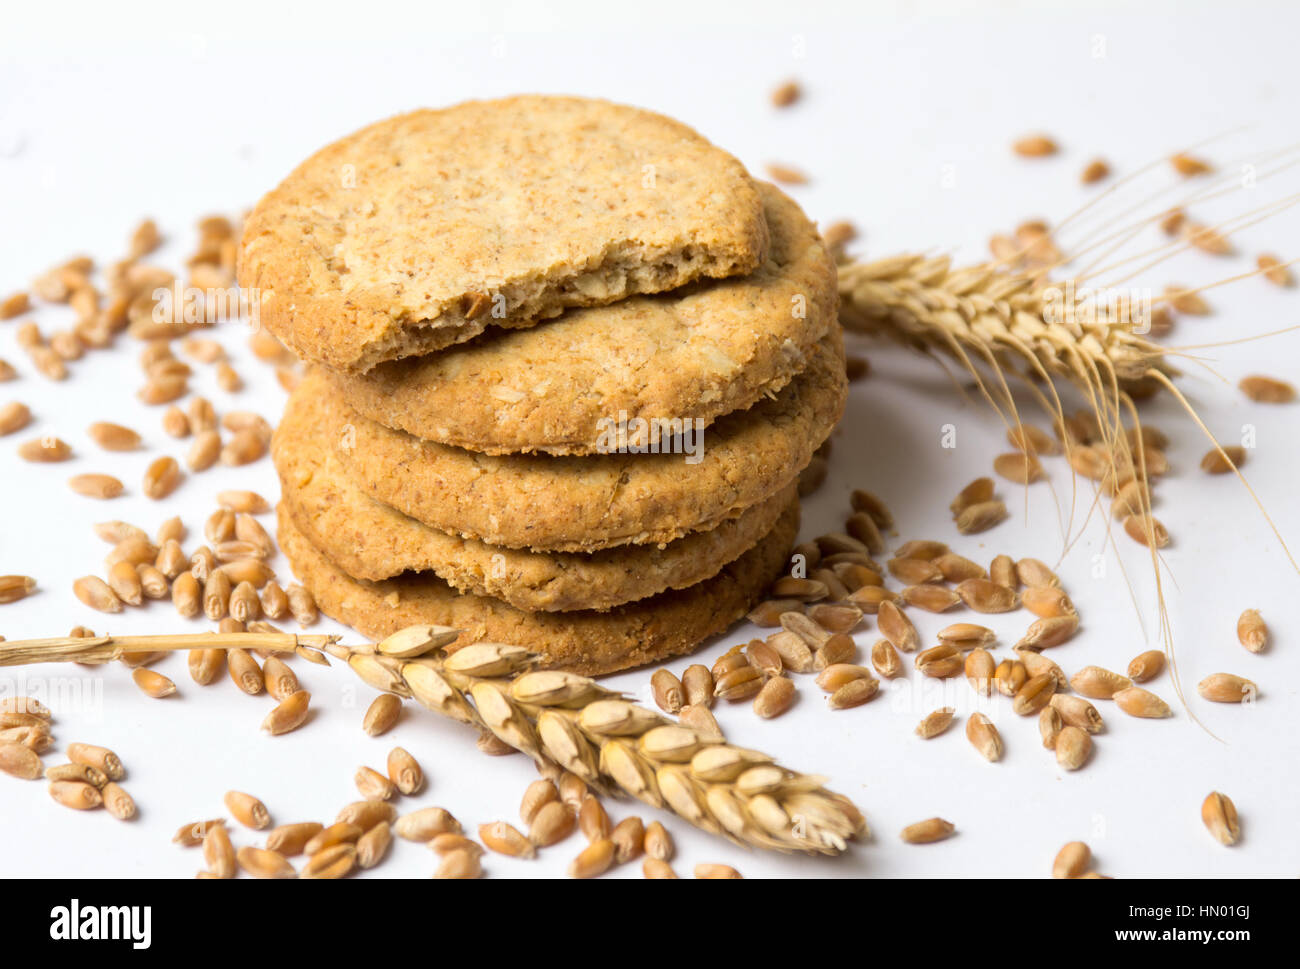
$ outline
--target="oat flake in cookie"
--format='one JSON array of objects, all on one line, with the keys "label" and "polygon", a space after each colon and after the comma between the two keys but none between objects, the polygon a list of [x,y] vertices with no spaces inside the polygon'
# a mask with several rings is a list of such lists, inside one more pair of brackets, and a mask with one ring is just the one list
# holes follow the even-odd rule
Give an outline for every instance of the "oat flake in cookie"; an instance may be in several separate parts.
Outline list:
[{"label": "oat flake in cookie", "polygon": [[679,122],[645,110],[586,98],[528,95],[406,114],[369,126],[317,152],[260,201],[246,223],[239,256],[239,284],[258,291],[260,322],[300,356],[335,369],[361,372],[385,361],[430,352],[473,337],[490,325],[522,328],[570,308],[608,304],[635,294],[661,292],[701,279],[749,274],[767,254],[767,230],[759,191],[739,161]]}]

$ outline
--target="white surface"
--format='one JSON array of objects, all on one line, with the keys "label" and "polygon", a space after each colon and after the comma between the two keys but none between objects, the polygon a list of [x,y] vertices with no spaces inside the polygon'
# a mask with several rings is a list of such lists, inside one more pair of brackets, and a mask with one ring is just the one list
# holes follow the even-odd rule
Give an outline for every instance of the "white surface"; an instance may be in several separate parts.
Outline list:
[{"label": "white surface", "polygon": [[[0,44],[0,288],[6,293],[77,250],[112,260],[138,217],[151,213],[178,242],[166,254],[181,259],[197,215],[246,207],[316,147],[366,122],[407,108],[517,91],[573,91],[643,104],[686,119],[758,171],[773,159],[805,168],[814,180],[795,194],[817,220],[852,217],[873,256],[916,248],[981,258],[988,234],[1036,214],[1058,219],[1093,194],[1076,186],[1079,169],[1100,153],[1122,174],[1184,146],[1248,125],[1204,150],[1222,164],[1296,143],[1293,38],[1300,21],[1294,5],[1108,4],[1044,14],[1039,5],[1004,4],[981,19],[925,5],[748,4],[713,10],[698,3],[621,7],[491,3],[482,14],[370,3],[278,8],[238,2],[183,15],[172,3],[117,7],[26,4],[9,11]],[[745,704],[717,711],[731,739],[822,774],[861,805],[878,836],[841,860],[808,860],[745,852],[669,819],[684,874],[698,861],[728,861],[749,875],[1043,875],[1062,842],[1086,839],[1109,874],[1293,874],[1300,868],[1296,834],[1297,577],[1239,484],[1196,471],[1205,441],[1165,400],[1146,412],[1171,433],[1174,474],[1160,484],[1158,513],[1175,535],[1166,590],[1191,708],[1224,742],[1214,740],[1181,709],[1167,722],[1134,721],[1101,703],[1108,725],[1086,770],[1065,775],[1038,742],[1035,722],[996,708],[1008,751],[1001,765],[982,763],[961,733],[972,693],[962,679],[942,687],[911,674],[863,709],[831,714],[810,678],[799,678],[800,705],[782,720],[760,723]],[[350,774],[400,742],[421,758],[432,784],[414,803],[445,805],[467,824],[515,817],[519,795],[534,774],[523,758],[484,759],[467,731],[413,707],[391,735],[371,740],[358,727],[371,692],[346,672],[298,665],[318,711],[308,728],[275,740],[256,730],[271,701],[240,695],[228,681],[200,690],[178,657],[161,664],[182,695],[160,702],[142,697],[122,669],[30,668],[30,678],[83,677],[103,693],[57,717],[57,740],[105,743],[122,754],[142,816],[132,825],[54,807],[40,784],[0,778],[0,873],[15,875],[191,875],[202,861],[168,843],[180,823],[222,814],[221,793],[235,787],[263,797],[277,822],[331,817],[354,794]],[[8,324],[0,324],[0,353],[22,372],[0,395],[29,403],[38,423],[0,447],[0,571],[37,575],[41,593],[0,610],[0,631],[10,639],[63,633],[74,624],[141,634],[187,628],[165,604],[108,618],[81,607],[69,590],[74,576],[100,570],[103,547],[89,525],[116,516],[151,528],[178,512],[197,534],[218,490],[238,486],[276,494],[271,463],[191,476],[171,500],[155,505],[137,494],[141,470],[158,453],[184,454],[132,394],[140,380],[131,343],[73,365],[69,382],[54,386],[33,373]],[[1000,487],[1018,517],[982,537],[959,539],[945,512],[950,497],[1004,448],[998,423],[981,404],[963,402],[939,369],[896,350],[870,349],[876,376],[854,388],[826,487],[805,507],[805,536],[839,525],[851,486],[870,486],[892,505],[902,537],[938,537],[982,562],[999,552],[1056,560],[1063,547],[1055,498],[1069,509],[1069,478],[1058,460],[1023,510],[1015,488]],[[1151,568],[1128,539],[1117,536],[1137,606],[1095,520],[1059,567],[1085,628],[1052,656],[1070,670],[1092,662],[1118,669],[1155,641]],[[1182,382],[1213,429],[1231,439],[1249,422],[1259,433],[1247,472],[1286,536],[1300,540],[1294,409],[1255,406],[1199,371]],[[1216,316],[1182,322],[1172,341],[1204,344],[1295,324],[1297,296],[1251,279],[1210,294]],[[1143,285],[1207,281],[1248,269],[1256,251],[1298,254],[1293,211],[1246,231],[1236,261],[1189,255],[1143,276]],[[203,367],[193,385],[218,405],[277,414],[284,396],[233,325],[220,332],[249,388],[230,397]],[[1297,335],[1208,352],[1230,381],[1257,370],[1297,379]],[[1213,706],[1194,697],[1193,683],[1218,669],[1249,675],[1263,690],[1253,710]],[[1198,804],[1212,788],[1232,794],[1243,816],[1244,842],[1228,851],[1202,829]],[[100,454],[83,432],[92,419],[114,419],[143,430],[149,450],[131,455]],[[1245,211],[1298,190],[1290,170],[1201,210],[1207,219]],[[62,466],[25,466],[12,453],[18,439],[50,431],[73,443],[78,460]],[[70,474],[97,469],[121,475],[132,494],[109,504],[73,496],[63,483]],[[1254,657],[1235,644],[1234,619],[1246,605],[1264,609],[1276,647]],[[579,847],[577,838],[528,863],[488,858],[492,875],[558,875]],[[902,846],[896,831],[932,814],[952,819],[961,834],[940,846]],[[1061,157],[1032,164],[1011,158],[1009,141],[1038,128],[1062,139]],[[925,743],[910,734],[921,714],[948,701],[963,715],[947,736]],[[428,875],[434,862],[423,849],[402,843],[376,875]],[[789,75],[804,82],[807,100],[786,113],[768,107],[768,89]],[[1022,612],[991,618],[1006,651],[1028,621]],[[647,697],[648,670],[613,678],[610,684]],[[706,661],[752,631],[741,629],[699,654]],[[926,638],[960,614],[917,620]],[[958,448],[940,448],[940,427],[957,425]],[[1153,195],[1170,181],[1161,169],[1137,194]],[[48,331],[67,318],[44,308],[38,318]],[[1153,687],[1174,702],[1167,676]],[[1149,234],[1126,251],[1159,243]]]}]

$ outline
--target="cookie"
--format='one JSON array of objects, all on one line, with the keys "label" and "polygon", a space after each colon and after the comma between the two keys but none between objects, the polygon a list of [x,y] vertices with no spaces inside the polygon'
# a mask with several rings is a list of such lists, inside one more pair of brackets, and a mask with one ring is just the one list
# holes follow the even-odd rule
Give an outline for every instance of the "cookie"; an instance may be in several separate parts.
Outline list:
[{"label": "cookie", "polygon": [[[791,484],[842,415],[847,393],[841,337],[837,326],[810,354],[809,367],[777,395],[721,419],[704,431],[698,455],[678,453],[621,453],[585,456],[514,455],[488,456],[422,440],[365,419],[340,404],[342,420],[331,437],[346,473],[370,496],[434,528],[498,546],[576,552],[627,544],[668,543],[690,532],[711,529]],[[329,394],[327,381],[313,374],[294,393],[311,397]]]},{"label": "cookie", "polygon": [[299,580],[310,590],[322,612],[376,640],[408,625],[430,623],[463,629],[461,643],[488,640],[525,646],[542,656],[543,665],[594,675],[635,667],[692,651],[707,639],[723,632],[742,617],[762,595],[767,585],[784,567],[798,527],[798,504],[790,504],[769,535],[710,579],[686,589],[667,592],[605,612],[590,611],[538,613],[524,612],[494,598],[458,593],[438,578],[416,573],[375,583],[352,579],[314,548],[294,525],[283,503],[279,509],[279,542]]},{"label": "cookie", "polygon": [[363,375],[337,375],[333,381],[355,410],[376,422],[423,438],[490,454],[538,450],[553,454],[588,454],[600,451],[609,428],[621,420],[679,418],[708,422],[780,390],[805,365],[808,352],[836,321],[835,266],[815,227],[795,203],[773,186],[760,183],[771,240],[767,258],[751,275],[692,286],[676,293],[630,298],[611,305],[575,310],[530,329],[495,331],[441,353],[382,364]]},{"label": "cookie", "polygon": [[548,553],[500,548],[430,528],[369,497],[340,469],[329,435],[338,422],[330,397],[292,396],[274,438],[271,452],[281,480],[281,497],[295,526],[328,559],[351,577],[378,581],[405,572],[430,571],[458,590],[498,598],[527,611],[602,610],[671,589],[687,587],[708,578],[768,534],[795,494],[792,486],[713,529],[689,534],[665,546],[631,545],[591,553]]},{"label": "cookie", "polygon": [[335,369],[362,372],[383,361],[426,353],[472,338],[489,326],[524,327],[573,307],[608,304],[638,293],[664,292],[699,279],[748,274],[761,263],[768,245],[759,191],[739,161],[679,122],[642,109],[579,97],[529,95],[412,112],[364,128],[315,153],[258,203],[247,221],[238,256],[240,286],[256,293],[260,322],[300,356]]}]

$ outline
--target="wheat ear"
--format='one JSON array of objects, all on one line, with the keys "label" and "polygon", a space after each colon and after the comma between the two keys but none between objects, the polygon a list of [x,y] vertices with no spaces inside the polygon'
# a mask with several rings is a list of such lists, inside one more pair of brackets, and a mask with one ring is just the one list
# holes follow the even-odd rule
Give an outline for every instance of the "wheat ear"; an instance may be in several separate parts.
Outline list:
[{"label": "wheat ear", "polygon": [[892,338],[926,352],[940,351],[955,357],[967,367],[971,356],[1022,373],[1065,377],[1089,391],[1097,388],[1096,377],[1112,374],[1122,388],[1133,390],[1149,381],[1152,372],[1171,373],[1160,347],[1125,328],[1103,321],[1088,323],[1048,321],[1046,301],[1051,286],[1032,274],[1004,272],[994,264],[952,270],[949,258],[908,254],[871,262],[852,262],[839,268],[841,319],[846,329]]},{"label": "wheat ear", "polygon": [[355,674],[375,689],[413,699],[436,713],[478,727],[533,758],[545,775],[568,771],[602,792],[630,795],[654,807],[668,809],[698,827],[748,846],[831,855],[845,851],[848,841],[867,833],[862,814],[847,797],[824,789],[822,778],[781,768],[769,755],[728,744],[668,719],[583,676],[557,671],[532,670],[536,657],[521,647],[479,642],[444,655],[440,649],[457,638],[458,630],[418,625],[401,631],[373,646],[343,646],[334,637],[261,634],[111,637],[17,641],[0,644],[0,666],[59,661],[105,662],[130,652],[242,647],[295,651],[307,658],[323,659],[319,650],[347,663]]}]

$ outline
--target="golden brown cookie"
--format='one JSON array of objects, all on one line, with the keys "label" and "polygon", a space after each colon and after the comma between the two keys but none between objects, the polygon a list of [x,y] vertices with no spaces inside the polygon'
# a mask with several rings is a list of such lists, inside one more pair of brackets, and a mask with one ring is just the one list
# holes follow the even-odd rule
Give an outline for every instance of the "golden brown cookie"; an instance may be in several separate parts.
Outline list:
[{"label": "golden brown cookie", "polygon": [[[690,532],[713,528],[790,485],[841,416],[847,393],[841,337],[837,326],[811,353],[808,368],[773,398],[765,398],[748,410],[727,415],[705,430],[697,464],[681,453],[636,453],[583,456],[516,455],[488,456],[430,442],[382,426],[346,410],[333,438],[343,468],[368,495],[436,529],[499,546],[575,552],[626,544],[667,543]],[[330,393],[328,382],[315,374],[303,381],[296,393],[309,398]]]},{"label": "golden brown cookie", "polygon": [[281,497],[295,526],[328,559],[353,578],[380,580],[406,572],[432,572],[460,591],[497,597],[520,609],[535,611],[604,609],[705,580],[766,536],[794,497],[793,485],[709,531],[691,533],[666,545],[628,545],[589,554],[535,552],[491,546],[428,527],[367,496],[340,468],[329,435],[338,423],[332,398],[295,395],[290,399],[272,444],[273,458],[281,479]]},{"label": "golden brown cookie", "polygon": [[239,284],[258,293],[260,321],[300,356],[336,369],[362,372],[385,360],[425,353],[474,337],[488,326],[522,327],[570,308],[608,304],[638,293],[662,292],[701,279],[750,273],[764,257],[768,234],[757,189],[740,162],[679,122],[642,109],[587,98],[529,95],[413,112],[373,124],[318,151],[259,202],[247,221],[239,254]]},{"label": "golden brown cookie", "polygon": [[418,573],[374,583],[351,579],[311,545],[293,524],[283,504],[279,508],[279,542],[299,580],[310,590],[323,613],[377,640],[411,624],[430,623],[463,629],[463,642],[487,640],[524,646],[543,656],[543,664],[592,675],[638,666],[693,651],[708,638],[723,632],[746,613],[783,566],[798,528],[798,504],[792,502],[768,536],[713,577],[687,589],[668,592],[605,612],[528,613],[493,598],[458,593],[436,577]]},{"label": "golden brown cookie", "polygon": [[354,409],[376,422],[422,438],[490,454],[540,450],[552,454],[588,454],[600,451],[607,429],[621,419],[688,418],[708,422],[780,390],[806,363],[807,354],[836,321],[835,266],[815,227],[794,202],[770,184],[759,183],[771,238],[767,259],[748,276],[700,284],[675,293],[630,298],[611,305],[575,310],[527,330],[496,330],[440,353],[381,364],[365,374],[332,374],[332,379]]}]

